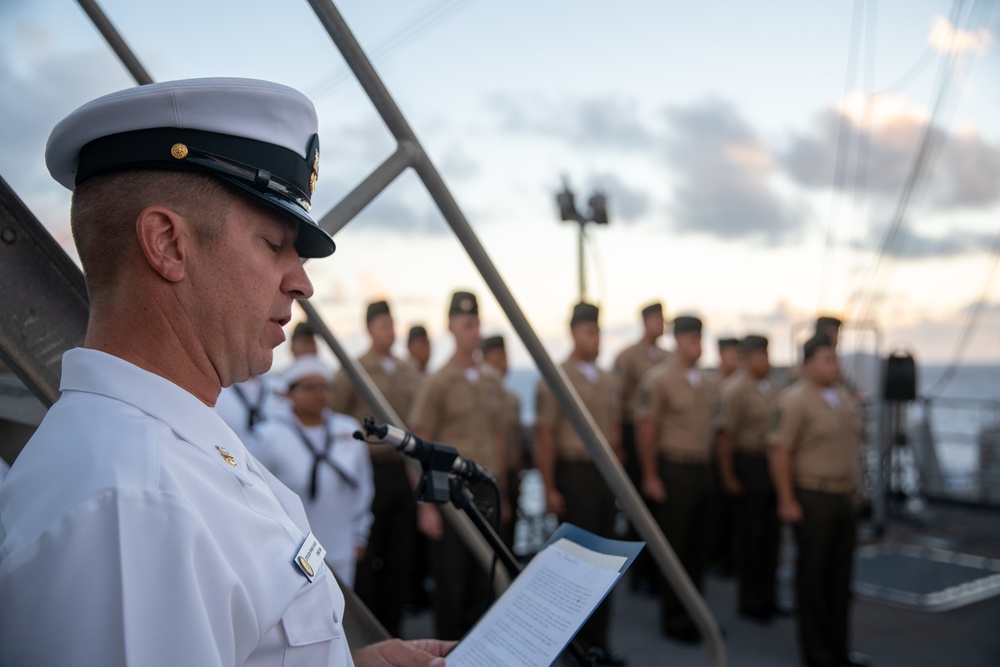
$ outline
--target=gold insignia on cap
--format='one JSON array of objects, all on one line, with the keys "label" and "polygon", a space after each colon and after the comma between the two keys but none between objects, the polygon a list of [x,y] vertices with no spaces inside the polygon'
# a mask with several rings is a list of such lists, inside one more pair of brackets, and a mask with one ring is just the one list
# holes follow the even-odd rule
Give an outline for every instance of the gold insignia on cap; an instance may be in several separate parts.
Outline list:
[{"label": "gold insignia on cap", "polygon": [[319,150],[317,149],[314,153],[313,165],[309,183],[310,189],[310,196],[314,193],[318,179],[319,159]]},{"label": "gold insignia on cap", "polygon": [[313,569],[304,556],[298,556],[296,560],[301,569],[311,578],[315,576],[314,570]]},{"label": "gold insignia on cap", "polygon": [[464,312],[468,312],[472,310],[472,300],[466,297],[467,298],[462,298],[459,302],[459,309]]},{"label": "gold insignia on cap", "polygon": [[234,467],[238,465],[237,461],[226,448],[220,446],[216,446],[216,448],[219,452],[223,459],[229,464]]},{"label": "gold insignia on cap", "polygon": [[181,143],[175,143],[170,150],[172,157],[179,159],[184,159],[188,154],[188,148],[185,144]]}]

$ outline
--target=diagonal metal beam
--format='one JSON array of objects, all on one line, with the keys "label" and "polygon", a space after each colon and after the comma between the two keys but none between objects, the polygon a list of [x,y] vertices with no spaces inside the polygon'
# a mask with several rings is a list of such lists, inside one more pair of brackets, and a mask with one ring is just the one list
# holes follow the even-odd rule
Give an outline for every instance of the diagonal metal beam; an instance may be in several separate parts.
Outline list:
[{"label": "diagonal metal beam", "polygon": [[399,143],[396,151],[379,166],[326,214],[318,222],[330,235],[335,235],[408,168],[414,165],[415,150],[411,143],[403,141]]},{"label": "diagonal metal beam", "polygon": [[0,357],[47,409],[58,398],[62,352],[83,343],[86,332],[89,310],[89,301],[82,272],[5,181],[0,176],[0,273],[4,306],[0,311]]},{"label": "diagonal metal beam", "polygon": [[103,11],[97,4],[95,0],[77,0],[81,7],[132,76],[135,81],[141,85],[153,83],[152,78],[124,39]]}]

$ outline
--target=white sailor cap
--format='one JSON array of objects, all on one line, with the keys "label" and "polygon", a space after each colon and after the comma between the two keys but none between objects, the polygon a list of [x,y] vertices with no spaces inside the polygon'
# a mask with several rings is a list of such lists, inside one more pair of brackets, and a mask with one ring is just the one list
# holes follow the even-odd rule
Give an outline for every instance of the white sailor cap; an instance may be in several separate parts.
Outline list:
[{"label": "white sailor cap", "polygon": [[129,169],[160,169],[194,171],[214,176],[300,223],[296,247],[301,257],[326,257],[336,249],[332,237],[315,222],[309,212],[318,174],[319,153],[318,122],[314,106],[305,95],[287,86],[260,80],[233,78],[202,78],[149,84],[106,95],[83,105],[55,126],[46,146],[46,162],[52,177],[70,190],[92,176]]},{"label": "white sailor cap", "polygon": [[281,375],[286,387],[290,387],[296,383],[307,377],[316,376],[322,377],[326,380],[332,379],[332,369],[316,355],[304,355],[297,358]]}]

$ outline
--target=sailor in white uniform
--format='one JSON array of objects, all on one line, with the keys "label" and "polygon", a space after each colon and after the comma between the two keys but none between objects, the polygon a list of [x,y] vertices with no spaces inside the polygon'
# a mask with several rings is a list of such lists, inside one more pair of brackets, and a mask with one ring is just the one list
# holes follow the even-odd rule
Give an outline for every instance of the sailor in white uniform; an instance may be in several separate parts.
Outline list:
[{"label": "sailor in white uniform", "polygon": [[287,400],[282,395],[286,388],[285,383],[269,373],[262,376],[253,377],[243,382],[236,383],[222,389],[215,406],[217,411],[222,418],[245,444],[251,445],[257,428],[268,419],[287,414],[290,408]]},{"label": "sailor in white uniform", "polygon": [[69,115],[52,132],[45,156],[52,176],[74,192],[71,216],[74,239],[87,280],[91,311],[84,346],[64,354],[59,398],[0,486],[0,665],[191,666],[386,665],[441,666],[450,644],[434,641],[377,643],[351,655],[342,626],[344,598],[323,559],[326,549],[312,533],[300,500],[255,460],[213,407],[222,387],[267,372],[294,302],[314,292],[299,258],[330,256],[334,242],[307,214],[318,163],[317,119],[310,100],[286,86],[244,79],[202,79],[141,86],[97,99]]},{"label": "sailor in white uniform", "polygon": [[371,507],[374,494],[372,467],[367,445],[352,436],[362,428],[357,420],[327,408],[332,370],[316,356],[299,356],[283,374],[292,411],[268,420],[259,425],[251,450],[261,463],[301,498],[312,530],[327,550],[326,561],[345,585],[353,587],[357,562],[364,554],[373,520]]}]

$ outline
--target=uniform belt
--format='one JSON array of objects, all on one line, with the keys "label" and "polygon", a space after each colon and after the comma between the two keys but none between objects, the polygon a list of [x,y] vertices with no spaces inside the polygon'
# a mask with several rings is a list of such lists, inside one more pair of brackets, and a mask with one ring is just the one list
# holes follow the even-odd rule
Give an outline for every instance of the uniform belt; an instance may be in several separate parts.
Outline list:
[{"label": "uniform belt", "polygon": [[740,448],[738,445],[735,450],[735,454],[740,456],[760,458],[766,458],[767,456],[766,446],[762,446],[759,448],[752,449]]},{"label": "uniform belt", "polygon": [[389,445],[379,445],[369,447],[370,458],[373,463],[386,463],[399,461],[403,461],[403,455]]},{"label": "uniform belt", "polygon": [[853,482],[845,480],[840,480],[813,478],[799,478],[795,480],[795,486],[804,490],[815,491],[834,494],[849,494],[854,492],[857,485]]},{"label": "uniform belt", "polygon": [[663,458],[672,463],[689,464],[706,464],[710,463],[710,454],[707,452],[703,453],[689,452],[682,452],[668,451],[662,453]]}]

